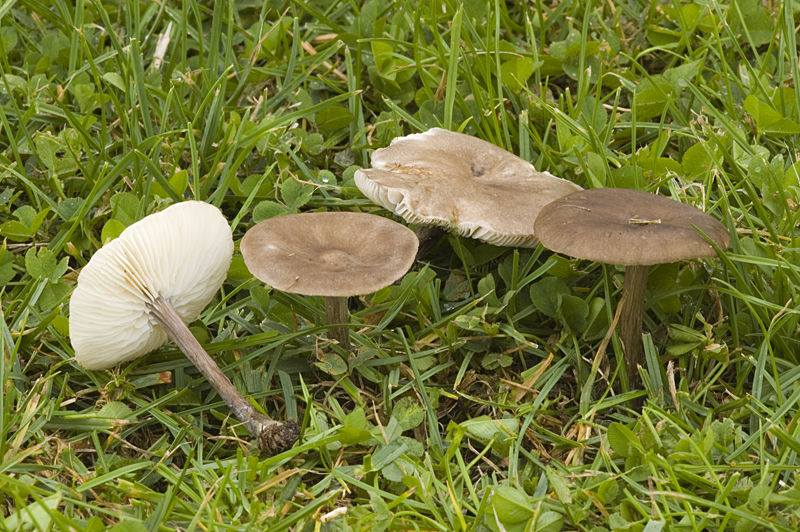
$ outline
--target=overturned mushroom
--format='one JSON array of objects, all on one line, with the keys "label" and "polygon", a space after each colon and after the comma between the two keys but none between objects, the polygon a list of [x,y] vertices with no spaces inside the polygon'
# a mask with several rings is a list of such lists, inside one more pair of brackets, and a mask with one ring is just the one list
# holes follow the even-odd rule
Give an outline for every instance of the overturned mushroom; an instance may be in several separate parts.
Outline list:
[{"label": "overturned mushroom", "polygon": [[697,230],[703,231],[720,249],[726,249],[731,241],[728,229],[716,219],[700,210],[665,197],[637,190],[608,188],[587,190],[571,194],[553,202],[542,209],[535,225],[535,230],[543,245],[551,250],[577,258],[610,264],[626,265],[623,293],[625,298],[620,317],[620,339],[623,345],[629,389],[640,389],[641,383],[638,368],[643,359],[642,328],[644,299],[650,265],[675,262],[688,259],[717,257],[716,251]]},{"label": "overturned mushroom", "polygon": [[[406,273],[413,263],[418,247],[417,238],[411,230],[393,221],[372,214],[345,212],[324,212],[280,216],[260,222],[245,234],[240,247],[247,266],[256,277],[274,288],[287,292],[311,296],[324,296],[327,325],[348,323],[347,300],[348,296],[368,294],[386,287]],[[338,342],[343,349],[349,349],[349,332],[347,327],[332,327],[327,335]]]},{"label": "overturned mushroom", "polygon": [[535,247],[537,243],[533,224],[540,210],[548,203],[558,198],[582,189],[576,184],[536,170],[531,164],[499,147],[474,137],[437,128],[433,128],[424,133],[394,139],[389,147],[377,150],[372,157],[372,169],[358,170],[355,175],[355,183],[369,199],[412,223],[442,226],[460,235],[479,239],[490,244],[505,246]]},{"label": "overturned mushroom", "polygon": [[263,416],[243,397],[191,334],[185,323],[195,319],[211,300],[225,279],[233,251],[231,231],[225,219],[216,207],[202,202],[186,201],[149,216],[125,229],[119,237],[98,250],[81,272],[70,302],[70,336],[77,361],[84,367],[92,370],[108,368],[119,363],[132,360],[157,348],[170,337],[210,382],[233,412],[257,438],[258,447],[264,452],[277,453],[291,446],[300,437],[297,422],[282,423]]}]

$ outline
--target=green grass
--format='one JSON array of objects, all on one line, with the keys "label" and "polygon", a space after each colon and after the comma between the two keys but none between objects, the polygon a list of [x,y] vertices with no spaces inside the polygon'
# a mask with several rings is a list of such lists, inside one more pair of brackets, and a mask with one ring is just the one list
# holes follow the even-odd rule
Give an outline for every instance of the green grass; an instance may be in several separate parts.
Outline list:
[{"label": "green grass", "polygon": [[[800,9],[792,2],[559,2],[244,0],[197,1],[22,0],[0,3],[0,356],[0,489],[5,530],[370,531],[790,531],[800,529],[798,369],[800,168],[797,26]],[[238,252],[219,296],[191,328],[237,386],[276,418],[295,417],[304,425],[301,443],[280,457],[259,457],[219,397],[171,343],[132,364],[109,371],[87,372],[75,362],[68,335],[69,297],[78,272],[103,242],[145,215],[183,197],[217,204],[230,221],[237,241],[258,220],[289,212],[339,210],[387,213],[362,196],[351,178],[391,138],[436,126],[450,128],[494,142],[545,170],[588,188],[617,186],[647,190],[698,206],[723,221],[737,238],[721,260],[664,265],[651,269],[646,315],[644,392],[626,392],[618,338],[608,331],[621,293],[622,270],[532,250],[502,249],[451,236],[441,238],[401,284],[354,302],[353,355],[323,349],[323,301],[271,291],[250,276]],[[171,24],[171,38],[159,69],[152,64],[157,42]],[[629,400],[645,393],[644,411],[629,410]]]}]

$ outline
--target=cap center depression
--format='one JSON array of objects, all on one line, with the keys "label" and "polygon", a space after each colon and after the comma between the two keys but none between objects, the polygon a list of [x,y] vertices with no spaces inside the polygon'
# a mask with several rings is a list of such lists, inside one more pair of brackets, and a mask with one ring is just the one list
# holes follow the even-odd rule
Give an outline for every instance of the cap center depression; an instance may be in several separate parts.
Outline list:
[{"label": "cap center depression", "polygon": [[350,254],[346,251],[338,249],[330,249],[322,252],[319,256],[319,261],[323,264],[327,265],[329,268],[341,271],[351,269],[354,267],[354,262]]}]

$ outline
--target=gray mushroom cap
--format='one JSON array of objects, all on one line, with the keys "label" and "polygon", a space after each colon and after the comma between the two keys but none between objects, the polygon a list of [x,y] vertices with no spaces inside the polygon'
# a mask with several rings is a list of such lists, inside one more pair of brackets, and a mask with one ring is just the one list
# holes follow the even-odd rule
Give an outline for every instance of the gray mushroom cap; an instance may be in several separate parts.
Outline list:
[{"label": "gray mushroom cap", "polygon": [[495,145],[474,137],[437,128],[433,128],[424,133],[394,139],[389,147],[377,150],[372,157],[372,169],[358,170],[355,175],[355,183],[369,199],[404,218],[407,222],[442,226],[461,235],[479,239],[490,244],[505,246],[535,247],[537,243],[533,224],[540,210],[548,203],[560,197],[583,189],[574,183],[560,179],[546,172],[539,172],[528,162]]},{"label": "gray mushroom cap", "polygon": [[654,194],[628,189],[606,188],[580,191],[556,200],[542,209],[535,223],[535,231],[544,246],[556,252],[582,259],[611,264],[631,266],[667,263],[696,258],[717,258],[716,250],[692,227],[697,227],[723,250],[731,244],[730,235],[726,227],[713,217],[694,207]]},{"label": "gray mushroom cap", "polygon": [[341,212],[324,212],[287,215],[268,219],[256,225],[245,234],[240,246],[247,267],[256,277],[272,287],[287,292],[313,296],[344,297],[375,292],[391,284],[409,270],[416,256],[418,241],[413,231],[388,219],[365,213]]}]

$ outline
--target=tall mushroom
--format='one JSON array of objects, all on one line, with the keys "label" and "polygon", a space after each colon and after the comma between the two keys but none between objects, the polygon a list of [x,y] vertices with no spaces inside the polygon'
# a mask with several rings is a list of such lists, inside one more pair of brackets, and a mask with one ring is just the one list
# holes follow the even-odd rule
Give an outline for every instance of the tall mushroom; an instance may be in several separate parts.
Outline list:
[{"label": "tall mushroom", "polygon": [[500,246],[536,247],[538,241],[535,236],[533,223],[542,207],[560,197],[582,189],[576,184],[536,170],[530,163],[493,144],[474,137],[437,128],[424,132],[394,139],[389,147],[378,150],[372,154],[372,169],[358,170],[355,175],[356,185],[369,199],[412,223],[441,226],[462,235]]},{"label": "tall mushroom", "polygon": [[607,188],[587,190],[571,194],[553,202],[542,209],[535,223],[535,232],[544,246],[556,252],[582,259],[626,266],[623,291],[625,299],[620,316],[620,333],[630,389],[639,389],[641,384],[638,368],[643,359],[642,328],[644,297],[650,265],[675,262],[688,259],[717,257],[716,251],[697,230],[703,231],[720,249],[726,249],[731,241],[728,229],[716,219],[700,210],[665,197],[636,190]]},{"label": "tall mushroom", "polygon": [[299,426],[293,421],[282,423],[263,416],[243,397],[191,334],[185,323],[195,319],[211,300],[225,279],[233,251],[233,241],[228,223],[216,207],[199,201],[185,201],[146,217],[125,229],[119,237],[98,250],[81,272],[70,302],[70,336],[77,361],[84,367],[92,370],[108,368],[148,353],[170,338],[210,382],[233,412],[257,438],[258,447],[264,452],[277,453],[291,446],[299,436]]},{"label": "tall mushroom", "polygon": [[[258,223],[245,234],[240,247],[247,266],[256,277],[276,289],[291,293],[324,297],[327,325],[348,323],[347,297],[368,294],[388,286],[408,271],[413,263],[418,247],[418,240],[411,230],[391,220],[370,214],[347,212],[322,212],[280,216]],[[345,350],[349,350],[349,332],[347,327],[332,327],[327,334]]]}]

